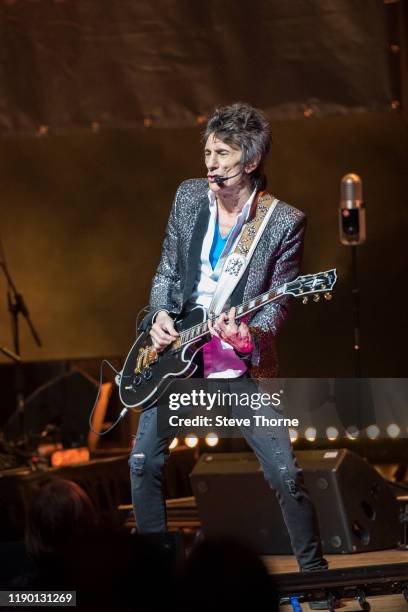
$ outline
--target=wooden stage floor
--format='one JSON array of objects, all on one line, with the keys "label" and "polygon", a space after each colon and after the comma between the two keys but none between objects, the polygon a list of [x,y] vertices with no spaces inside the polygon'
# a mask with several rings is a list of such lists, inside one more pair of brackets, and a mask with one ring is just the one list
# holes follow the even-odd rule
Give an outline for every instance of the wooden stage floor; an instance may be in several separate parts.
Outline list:
[{"label": "wooden stage floor", "polygon": [[[408,550],[386,550],[384,551],[379,551],[356,554],[336,555],[325,555],[331,569],[354,567],[366,567],[370,565],[378,565],[398,563],[408,563]],[[393,595],[368,598],[367,600],[371,605],[371,612],[408,612],[408,604],[405,600],[402,594],[398,595]],[[269,571],[274,574],[299,571],[294,556],[263,556],[262,558]],[[343,605],[339,610],[346,612],[361,610],[358,602],[351,600],[343,600]],[[291,606],[281,606],[281,612],[290,612]],[[302,609],[306,612],[310,610],[309,606],[303,602]]]},{"label": "wooden stage floor", "polygon": [[[350,568],[397,564],[408,564],[408,550],[398,549],[387,550],[354,554],[325,555],[331,569]],[[188,530],[190,534],[200,527],[195,500],[192,496],[179,499],[167,500],[166,504],[168,513],[168,524],[170,530]],[[408,605],[402,594],[366,598],[371,605],[371,612],[408,612]],[[298,565],[293,555],[269,555],[261,557],[271,574],[298,572]],[[343,600],[343,606],[338,609],[344,612],[349,612],[361,610],[359,603],[354,600]],[[287,605],[281,607],[282,612],[290,612],[292,607]],[[302,609],[306,612],[310,610],[308,604],[302,603]],[[131,506],[123,506],[127,511],[131,512]]]}]

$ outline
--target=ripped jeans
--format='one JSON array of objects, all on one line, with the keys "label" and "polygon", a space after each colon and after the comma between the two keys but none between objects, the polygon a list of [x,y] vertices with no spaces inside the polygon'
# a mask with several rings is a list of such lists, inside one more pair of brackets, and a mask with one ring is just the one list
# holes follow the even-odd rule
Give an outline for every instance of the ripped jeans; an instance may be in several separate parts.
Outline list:
[{"label": "ripped jeans", "polygon": [[[292,447],[286,427],[263,429],[262,436],[249,427],[242,426],[241,431],[247,442],[255,453],[262,467],[265,479],[276,494],[290,538],[292,547],[300,568],[304,570],[327,569],[327,562],[323,557],[315,508],[304,485],[302,472],[293,453]],[[166,509],[163,491],[163,469],[169,454],[169,441],[178,434],[176,429],[169,426],[169,430],[158,437],[157,424],[157,410],[161,408],[156,406],[141,413],[138,429],[129,460],[132,498],[137,527],[140,533],[166,532]],[[243,379],[217,380],[216,387],[225,392],[238,392]],[[231,406],[231,416],[236,417],[248,416],[248,407]],[[282,417],[282,414],[269,405],[264,414],[271,418]],[[244,382],[247,391],[248,381]]]}]

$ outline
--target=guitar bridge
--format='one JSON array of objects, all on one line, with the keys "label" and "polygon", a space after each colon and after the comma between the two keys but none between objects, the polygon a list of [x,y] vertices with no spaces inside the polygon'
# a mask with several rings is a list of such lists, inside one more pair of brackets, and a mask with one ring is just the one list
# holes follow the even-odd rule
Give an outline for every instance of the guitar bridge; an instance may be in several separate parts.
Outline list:
[{"label": "guitar bridge", "polygon": [[140,374],[141,372],[142,366],[142,362],[144,350],[142,346],[139,350],[139,351],[136,362],[136,366],[134,370],[135,375],[136,374]]}]

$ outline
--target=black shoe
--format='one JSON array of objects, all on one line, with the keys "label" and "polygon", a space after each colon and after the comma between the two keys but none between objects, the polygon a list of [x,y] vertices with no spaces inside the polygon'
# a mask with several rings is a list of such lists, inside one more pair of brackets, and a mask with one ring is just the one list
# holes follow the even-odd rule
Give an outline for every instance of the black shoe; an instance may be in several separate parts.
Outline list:
[{"label": "black shoe", "polygon": [[321,559],[323,560],[318,565],[311,568],[300,568],[300,571],[305,573],[312,572],[321,571],[325,571],[329,569],[329,567],[328,563],[325,559]]}]

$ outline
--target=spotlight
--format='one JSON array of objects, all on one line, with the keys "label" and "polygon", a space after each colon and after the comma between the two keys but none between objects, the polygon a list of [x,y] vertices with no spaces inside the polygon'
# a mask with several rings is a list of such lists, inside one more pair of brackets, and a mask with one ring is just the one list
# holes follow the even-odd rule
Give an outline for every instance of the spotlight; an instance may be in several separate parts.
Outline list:
[{"label": "spotlight", "polygon": [[205,438],[205,442],[207,445],[208,446],[213,447],[217,445],[219,441],[218,435],[215,433],[208,433]]},{"label": "spotlight", "polygon": [[317,433],[316,429],[313,427],[308,427],[305,431],[305,437],[308,441],[312,442],[315,441]]},{"label": "spotlight", "polygon": [[397,424],[393,423],[387,426],[387,432],[390,438],[396,438],[399,436],[400,432],[400,428]]},{"label": "spotlight", "polygon": [[178,438],[176,436],[172,441],[169,446],[170,451],[171,450],[177,447],[179,442]]},{"label": "spotlight", "polygon": [[298,433],[296,429],[290,428],[289,429],[289,436],[292,443],[296,442],[298,438]]},{"label": "spotlight", "polygon": [[49,134],[49,127],[46,125],[41,125],[37,128],[37,132],[38,136],[45,136]]},{"label": "spotlight", "polygon": [[333,441],[337,439],[339,435],[339,432],[337,428],[333,426],[329,426],[326,430],[326,434],[329,441]]},{"label": "spotlight", "polygon": [[354,425],[351,425],[347,427],[346,432],[346,436],[351,440],[355,440],[358,438],[359,434],[360,433],[358,428]]},{"label": "spotlight", "polygon": [[187,447],[192,448],[196,447],[199,441],[197,436],[194,434],[189,434],[189,435],[185,437],[184,442]]},{"label": "spotlight", "polygon": [[374,440],[379,437],[380,431],[380,430],[378,426],[376,425],[371,425],[366,428],[367,436],[369,439]]}]

